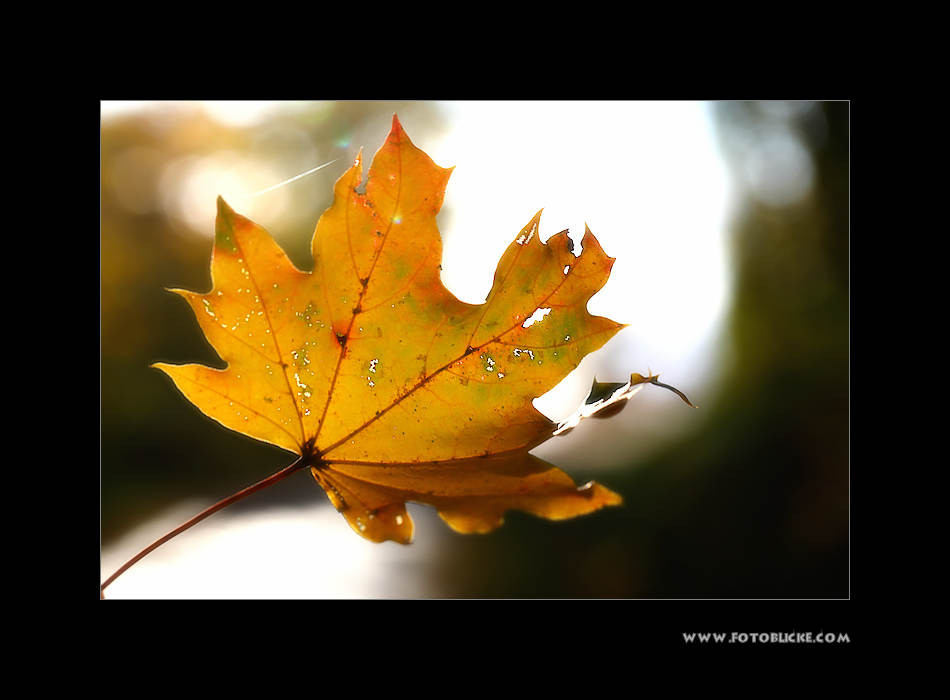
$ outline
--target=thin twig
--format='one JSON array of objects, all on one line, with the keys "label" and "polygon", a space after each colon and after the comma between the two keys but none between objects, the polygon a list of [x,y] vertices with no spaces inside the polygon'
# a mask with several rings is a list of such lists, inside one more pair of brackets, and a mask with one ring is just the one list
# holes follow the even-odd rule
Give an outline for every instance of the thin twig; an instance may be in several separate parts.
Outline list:
[{"label": "thin twig", "polygon": [[301,456],[292,464],[255,484],[225,498],[204,510],[151,544],[134,556],[123,565],[101,585],[100,590],[101,594],[111,583],[134,564],[161,545],[218,511],[285,478],[291,474],[309,465],[311,460],[310,456]]}]

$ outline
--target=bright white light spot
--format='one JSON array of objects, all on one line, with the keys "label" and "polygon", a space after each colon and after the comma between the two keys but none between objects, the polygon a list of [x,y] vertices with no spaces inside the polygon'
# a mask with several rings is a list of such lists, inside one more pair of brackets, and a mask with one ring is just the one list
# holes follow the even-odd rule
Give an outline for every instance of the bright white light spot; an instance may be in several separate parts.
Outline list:
[{"label": "bright white light spot", "polygon": [[814,174],[814,168],[810,154],[796,137],[785,131],[777,131],[768,135],[756,148],[749,149],[742,163],[743,176],[753,195],[762,202],[774,206],[784,206],[796,202],[808,193],[811,188]]},{"label": "bright white light spot", "polygon": [[222,196],[230,205],[240,208],[241,213],[252,219],[271,220],[279,216],[288,204],[286,190],[278,189],[267,193],[265,197],[253,198],[251,194],[282,179],[282,174],[273,169],[273,165],[225,149],[203,157],[188,156],[174,161],[164,169],[159,185],[163,206],[169,214],[183,223],[195,234],[213,236],[217,195]]},{"label": "bright white light spot", "polygon": [[730,289],[724,238],[733,188],[713,130],[711,104],[690,102],[476,102],[446,103],[448,131],[442,142],[417,142],[440,166],[455,166],[446,191],[446,212],[438,221],[444,238],[443,281],[464,302],[483,304],[502,254],[538,210],[543,208],[538,234],[543,241],[568,228],[578,255],[586,222],[608,256],[616,258],[608,283],[587,303],[590,312],[628,325],[572,377],[534,404],[555,419],[569,414],[586,395],[593,373],[620,381],[650,366],[678,385],[691,386],[710,370],[710,339],[716,335]]},{"label": "bright white light spot", "polygon": [[238,128],[251,126],[260,122],[279,109],[286,109],[286,105],[279,102],[267,101],[201,101],[201,108],[215,120],[225,125]]},{"label": "bright white light spot", "polygon": [[551,308],[539,308],[527,319],[526,319],[522,325],[523,328],[527,328],[540,321],[546,317],[551,312]]},{"label": "bright white light spot", "polygon": [[306,104],[284,101],[232,101],[222,100],[200,101],[164,101],[147,100],[143,101],[100,101],[100,112],[103,120],[109,120],[127,115],[152,112],[158,114],[162,111],[194,112],[203,111],[207,116],[225,126],[235,128],[245,128],[257,125],[278,111],[286,111]]},{"label": "bright white light spot", "polygon": [[[342,517],[325,502],[318,505],[290,506],[238,513],[223,511],[154,551],[122,575],[105,592],[106,598],[169,599],[337,598],[424,597],[434,584],[428,580],[426,568],[435,564],[439,539],[451,536],[433,509],[409,504],[410,511],[418,526],[411,547],[372,543],[355,535]],[[101,552],[101,581],[111,574],[133,554],[209,504],[188,501],[133,530]],[[315,498],[323,498],[316,489]]]}]

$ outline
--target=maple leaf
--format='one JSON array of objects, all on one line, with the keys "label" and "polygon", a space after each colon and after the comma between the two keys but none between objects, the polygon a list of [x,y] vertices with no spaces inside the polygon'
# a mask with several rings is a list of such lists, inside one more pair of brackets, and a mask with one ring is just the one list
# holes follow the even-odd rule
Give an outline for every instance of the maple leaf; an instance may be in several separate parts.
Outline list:
[{"label": "maple leaf", "polygon": [[[556,385],[588,355],[625,326],[586,311],[587,300],[605,284],[613,263],[587,229],[581,255],[575,256],[566,230],[542,243],[537,212],[500,258],[490,293],[482,305],[463,303],[445,288],[440,278],[442,245],[436,222],[451,169],[439,167],[410,141],[395,115],[388,138],[374,159],[362,188],[362,153],[334,186],[334,202],[319,219],[312,241],[313,272],[299,271],[265,230],[234,211],[219,197],[211,268],[212,290],[205,294],[173,289],[189,302],[206,337],[228,367],[156,364],[201,411],[228,428],[297,453],[353,529],[369,540],[410,542],[413,525],[404,505],[410,500],[432,505],[452,528],[460,532],[488,532],[501,524],[505,511],[517,509],[550,519],[569,518],[622,502],[619,495],[594,482],[578,487],[566,473],[529,453],[530,449],[574,426],[570,420],[559,426],[535,409],[531,401]],[[627,385],[596,384],[579,416],[616,410],[651,378],[633,375]]]}]

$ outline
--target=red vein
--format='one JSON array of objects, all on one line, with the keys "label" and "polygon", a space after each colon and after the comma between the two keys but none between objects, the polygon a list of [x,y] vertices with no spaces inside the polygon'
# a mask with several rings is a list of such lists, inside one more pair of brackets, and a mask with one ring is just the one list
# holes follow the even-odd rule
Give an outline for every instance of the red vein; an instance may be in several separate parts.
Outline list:
[{"label": "red vein", "polygon": [[[402,186],[401,155],[401,150],[397,148],[398,167],[397,165],[398,181],[397,192],[392,213],[389,218],[388,225],[379,246],[375,253],[366,279],[367,283],[363,285],[357,270],[357,277],[361,284],[361,288],[355,309],[361,309],[362,301],[369,286],[369,281],[372,277],[375,269],[392,229],[394,217],[398,209]],[[333,397],[335,386],[346,351],[346,346],[356,318],[360,311],[352,312],[345,336],[346,340],[341,346],[337,361],[331,381],[326,400],[314,437],[315,444],[322,430],[329,407]],[[347,222],[349,211],[348,207],[347,212]]]},{"label": "red vein", "polygon": [[415,469],[430,467],[437,468],[444,465],[455,464],[462,462],[476,463],[477,461],[502,459],[519,454],[523,451],[523,448],[514,448],[489,455],[458,458],[450,458],[438,460],[429,460],[383,463],[371,461],[346,459],[326,460],[331,470],[333,465],[371,466],[375,467],[388,468],[411,467]]},{"label": "red vein", "polygon": [[[344,217],[345,227],[347,240],[351,263],[357,279],[360,279],[359,271],[352,245],[352,239],[349,222],[352,206],[347,206],[345,210]],[[353,177],[350,182],[350,194],[351,202],[356,192],[352,184],[355,179],[355,172]]]},{"label": "red vein", "polygon": [[257,347],[242,338],[238,337],[235,330],[228,328],[223,328],[222,330],[230,335],[232,339],[243,344],[261,357],[268,361],[279,365],[282,360],[278,359],[272,359]]},{"label": "red vein", "polygon": [[437,394],[432,387],[428,386],[421,387],[430,394],[433,398],[447,407],[452,408],[451,402]]},{"label": "red vein", "polygon": [[[471,347],[471,343],[487,312],[490,306],[497,296],[490,293],[488,298],[484,304],[482,312],[477,322],[474,327],[466,345]],[[517,265],[517,262],[528,241],[525,244],[520,246],[515,258],[509,268],[505,273],[504,277],[497,286],[499,290],[503,289],[508,278]],[[493,284],[493,289],[496,287]]]},{"label": "red vein", "polygon": [[[444,371],[468,355],[478,351],[497,341],[503,336],[520,326],[520,321],[516,323],[493,338],[477,347],[472,348],[472,352],[467,352],[448,362],[431,374],[420,380],[405,393],[394,400],[389,406],[378,412],[371,418],[345,436],[321,451],[321,455],[326,455],[378,420],[389,411]],[[549,298],[557,293],[569,276],[573,266],[568,274],[563,277],[551,292],[536,304],[545,304]],[[484,312],[478,324],[484,317]],[[505,277],[510,274],[510,269]]]},{"label": "red vein", "polygon": [[494,341],[501,345],[517,348],[526,349],[549,349],[565,347],[586,339],[612,331],[614,328],[609,328],[601,330],[581,336],[571,336],[571,340],[566,342],[562,341],[551,345],[532,345],[520,343],[516,343],[500,340]]},{"label": "red vein", "polygon": [[484,384],[488,384],[490,383],[495,384],[498,382],[491,382],[487,380],[478,378],[473,376],[467,376],[449,369],[444,370],[449,374],[466,380]]},{"label": "red vein", "polygon": [[[277,428],[284,432],[295,442],[300,443],[303,439],[303,434],[299,437],[292,434],[286,428],[279,424],[269,417],[261,413],[255,408],[244,403],[207,385],[185,376],[180,375],[175,378],[187,381],[234,403],[244,408],[254,415],[271,423]],[[223,371],[221,370],[211,370],[214,371]]]},{"label": "red vein", "polygon": [[422,261],[422,262],[410,276],[406,278],[405,283],[393,291],[386,297],[375,305],[368,307],[362,309],[363,314],[378,308],[397,295],[403,290],[408,288],[419,274],[425,267],[431,256],[431,250]]},{"label": "red vein", "polygon": [[239,236],[233,236],[235,244],[241,255],[247,262],[247,266],[248,276],[255,288],[256,295],[260,300],[260,304],[277,352],[282,368],[282,373],[297,416],[301,432],[301,441],[305,440],[305,431],[302,414],[289,380],[288,372],[289,368],[289,364],[283,362],[284,355],[281,352],[276,334],[273,327],[267,307],[264,301],[264,297],[252,271],[250,257],[245,255]]},{"label": "red vein", "polygon": [[439,332],[442,327],[450,318],[448,314],[445,314],[442,319],[437,325],[433,332],[433,334],[426,349],[423,362],[423,367],[422,371],[424,375],[427,371],[429,351],[430,352],[438,336]]}]

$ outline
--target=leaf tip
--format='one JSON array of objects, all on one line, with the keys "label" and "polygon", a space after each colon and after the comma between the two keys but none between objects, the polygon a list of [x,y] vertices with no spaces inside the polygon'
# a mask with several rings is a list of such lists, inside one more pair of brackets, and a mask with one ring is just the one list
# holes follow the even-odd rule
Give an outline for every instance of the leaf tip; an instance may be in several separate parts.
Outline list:
[{"label": "leaf tip", "polygon": [[599,504],[598,507],[620,506],[624,503],[622,496],[594,481],[590,481],[578,487],[577,492],[592,500],[596,500]]},{"label": "leaf tip", "polygon": [[408,140],[406,133],[401,124],[396,113],[394,113],[392,119],[391,130],[388,139],[389,140],[395,143],[399,143]]},{"label": "leaf tip", "polygon": [[596,252],[598,257],[602,258],[608,270],[612,267],[617,258],[609,256],[604,250],[596,236],[592,232],[585,222],[585,232],[582,241],[583,253],[586,253],[589,248],[592,252]]},{"label": "leaf tip", "polygon": [[217,214],[220,218],[224,216],[229,217],[233,215],[234,213],[233,209],[229,206],[221,195],[218,195],[217,200]]}]

